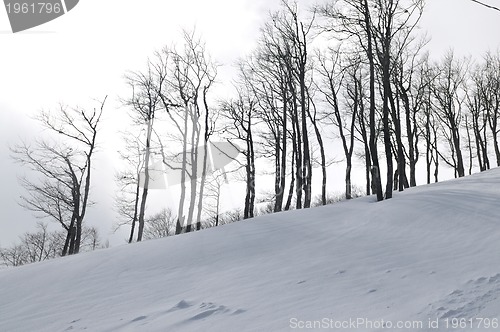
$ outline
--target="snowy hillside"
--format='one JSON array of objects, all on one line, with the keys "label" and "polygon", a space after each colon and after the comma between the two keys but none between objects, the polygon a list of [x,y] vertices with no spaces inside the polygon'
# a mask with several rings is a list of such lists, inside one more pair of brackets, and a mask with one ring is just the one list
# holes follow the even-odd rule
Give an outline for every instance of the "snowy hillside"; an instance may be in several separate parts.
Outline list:
[{"label": "snowy hillside", "polygon": [[497,330],[500,316],[500,168],[466,178],[408,190],[389,201],[377,203],[370,197],[320,208],[271,215],[200,232],[116,248],[0,271],[0,331],[287,331],[302,327],[329,328],[348,331],[383,331],[382,321],[394,330],[402,330],[401,324],[406,324],[409,331],[445,331],[454,324],[466,331]]}]

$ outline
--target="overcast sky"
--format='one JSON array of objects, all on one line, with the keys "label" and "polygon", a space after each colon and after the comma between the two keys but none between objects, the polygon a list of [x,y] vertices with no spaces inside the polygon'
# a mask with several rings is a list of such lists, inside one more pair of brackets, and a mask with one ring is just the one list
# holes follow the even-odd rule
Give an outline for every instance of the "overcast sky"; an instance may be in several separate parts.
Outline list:
[{"label": "overcast sky", "polygon": [[[232,62],[252,49],[261,24],[265,21],[268,11],[277,7],[278,0],[190,0],[176,1],[154,0],[81,0],[77,7],[60,18],[22,33],[12,34],[5,10],[0,7],[0,167],[2,178],[0,189],[0,246],[10,245],[22,233],[32,228],[35,222],[30,213],[17,206],[16,199],[21,195],[16,176],[23,173],[10,160],[7,145],[14,143],[21,137],[36,135],[36,127],[29,117],[42,108],[48,109],[56,107],[60,102],[71,105],[91,106],[93,98],[101,99],[109,94],[109,101],[105,116],[106,131],[102,134],[103,151],[99,157],[100,174],[93,188],[100,205],[106,207],[102,212],[89,214],[90,223],[103,225],[103,236],[108,237],[108,232],[115,220],[111,209],[113,189],[98,184],[113,178],[113,165],[118,120],[125,111],[117,100],[127,94],[123,78],[125,71],[140,69],[153,51],[176,41],[182,28],[197,30],[207,42],[207,47],[217,61],[225,66],[221,71],[221,79],[229,77]],[[421,26],[432,38],[429,48],[433,57],[438,57],[451,47],[460,55],[479,56],[487,50],[497,50],[500,44],[500,13],[486,8],[467,0],[429,0]],[[312,4],[311,0],[299,0],[299,5],[305,8]],[[115,244],[125,237],[123,233],[115,236]],[[484,0],[492,5],[499,2],[494,0]]]}]

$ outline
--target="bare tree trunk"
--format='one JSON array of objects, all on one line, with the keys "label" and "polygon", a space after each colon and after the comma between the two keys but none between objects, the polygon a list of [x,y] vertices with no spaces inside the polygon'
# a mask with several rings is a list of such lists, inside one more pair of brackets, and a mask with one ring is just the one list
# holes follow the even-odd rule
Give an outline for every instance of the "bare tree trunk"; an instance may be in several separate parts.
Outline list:
[{"label": "bare tree trunk", "polygon": [[197,214],[196,223],[196,230],[200,230],[201,228],[201,216],[203,208],[203,197],[206,179],[207,170],[208,164],[208,142],[206,139],[205,144],[205,146],[203,158],[203,164],[199,195],[198,200]]},{"label": "bare tree trunk", "polygon": [[82,226],[83,218],[82,220],[80,216],[77,220],[76,233],[75,237],[75,241],[74,254],[75,254],[79,253],[81,242],[82,230]]},{"label": "bare tree trunk", "polygon": [[[294,170],[295,156],[296,151],[293,148],[292,155],[292,159],[291,157],[292,162],[291,167],[292,171],[291,173],[291,177],[289,189],[288,196],[284,209],[286,211],[290,210],[292,202],[295,184],[295,174]],[[292,136],[292,146],[294,147],[296,146],[295,137],[295,131]]]},{"label": "bare tree trunk", "polygon": [[[466,129],[468,146],[469,156],[469,175],[473,174],[472,173],[473,161],[473,150],[471,137],[468,119],[467,115],[465,115],[465,125]],[[481,158],[479,153],[478,155],[478,160],[480,164],[480,169],[482,169],[482,163]]]},{"label": "bare tree trunk", "polygon": [[[484,119],[483,122],[484,122],[483,126],[482,135],[482,145],[481,143],[482,149],[483,157],[485,164],[485,169],[490,169],[490,163],[488,155],[488,142],[486,129],[486,125],[487,119]],[[487,114],[483,116],[487,117]]]},{"label": "bare tree trunk", "polygon": [[498,132],[496,123],[496,119],[494,122],[495,124],[491,127],[493,135],[492,134],[493,140],[493,144],[496,158],[497,164],[497,166],[500,166],[500,150],[498,140]]},{"label": "bare tree trunk", "polygon": [[[296,145],[294,146],[295,154],[296,176],[295,174],[296,180],[296,209],[302,209],[302,197],[303,183],[304,179],[302,175],[303,160],[302,153],[302,136],[298,120],[298,115],[297,106],[295,102],[294,103],[293,115],[292,119],[295,133],[296,141],[295,140]],[[294,101],[296,101],[296,97],[294,97]]]},{"label": "bare tree trunk", "polygon": [[67,233],[64,246],[61,254],[62,256],[66,256],[68,254],[72,254],[72,251],[70,251],[70,243],[74,233],[73,231],[75,220],[75,216],[73,216],[70,224],[68,228],[66,229]]},{"label": "bare tree trunk", "polygon": [[146,143],[146,149],[144,165],[144,175],[145,175],[143,192],[142,194],[140,207],[139,214],[139,220],[138,218],[139,223],[137,240],[138,242],[142,241],[143,233],[144,229],[145,213],[147,199],[149,187],[149,182],[150,178],[149,173],[149,163],[150,155],[151,139],[153,122],[153,118],[151,116],[148,120]]},{"label": "bare tree trunk", "polygon": [[308,112],[306,104],[305,81],[305,77],[301,76],[301,119],[303,143],[303,155],[302,176],[304,195],[304,208],[309,208],[311,204],[311,196],[312,190],[311,186],[312,174],[312,166],[310,154],[309,139],[308,134],[306,113]]},{"label": "bare tree trunk", "polygon": [[75,245],[76,231],[76,227],[71,227],[70,229],[70,233],[69,237],[70,241],[69,248],[69,254],[71,255],[75,253]]},{"label": "bare tree trunk", "polygon": [[391,88],[389,88],[389,99],[391,107],[392,123],[393,121],[394,127],[395,135],[397,151],[396,153],[397,157],[397,170],[400,181],[398,181],[398,187],[394,186],[395,190],[403,191],[407,186],[405,185],[406,181],[404,181],[406,178],[406,163],[403,144],[402,138],[402,134],[400,116],[400,110],[399,101],[397,104],[394,99],[394,95]]},{"label": "bare tree trunk", "polygon": [[463,159],[460,142],[459,128],[455,127],[453,130],[453,143],[455,147],[457,158],[457,170],[456,168],[459,177],[461,177],[465,176],[465,173]]},{"label": "bare tree trunk", "polygon": [[[371,166],[370,152],[368,136],[365,123],[364,104],[362,100],[360,101],[359,108],[358,121],[360,128],[361,138],[363,142],[364,150],[365,169],[366,187],[366,194],[367,196],[371,195],[371,178],[370,174]],[[356,89],[361,89],[361,84],[356,80]]]},{"label": "bare tree trunk", "polygon": [[[203,163],[202,174],[200,186],[200,191],[198,201],[198,205],[196,225],[196,230],[201,230],[201,215],[203,207],[203,198],[207,172],[209,152],[210,147],[209,142],[210,134],[211,136],[209,125],[209,110],[206,96],[207,94],[208,86],[205,86],[203,90],[203,99],[205,110],[205,121],[204,140],[205,150],[204,148]],[[217,203],[217,209],[218,211],[219,195],[218,194]]]},{"label": "bare tree trunk", "polygon": [[281,145],[282,149],[281,154],[281,162],[280,179],[279,202],[278,204],[280,212],[283,207],[283,203],[285,192],[286,181],[287,159],[287,128],[288,120],[287,116],[288,110],[287,103],[288,105],[286,87],[284,88],[283,97],[282,124],[282,141]]},{"label": "bare tree trunk", "polygon": [[194,215],[194,211],[196,204],[198,178],[197,170],[198,156],[197,158],[198,152],[198,147],[196,144],[191,152],[192,170],[190,182],[190,196],[187,221],[185,232],[187,233],[191,232],[192,228],[192,223]]},{"label": "bare tree trunk", "polygon": [[132,220],[131,230],[129,238],[128,243],[132,243],[136,224],[138,215],[138,211],[139,203],[140,193],[139,176],[138,176],[134,201],[134,214]]},{"label": "bare tree trunk", "polygon": [[275,195],[273,212],[277,212],[281,211],[282,207],[283,199],[283,189],[281,185],[282,184],[281,180],[282,176],[281,172],[282,170],[281,141],[281,132],[278,127],[275,148],[275,176],[274,191]]},{"label": "bare tree trunk", "polygon": [[[415,142],[415,136],[416,128],[417,124],[415,118],[415,112],[412,111],[409,100],[408,92],[400,81],[400,91],[405,111],[406,132],[407,136],[408,144],[408,154],[410,173],[410,187],[416,186],[416,166],[417,158],[416,146],[419,147]],[[412,114],[414,120],[412,122]]]},{"label": "bare tree trunk", "polygon": [[189,107],[186,103],[185,108],[184,124],[183,139],[182,166],[181,173],[181,193],[179,202],[178,215],[176,226],[176,235],[180,234],[182,231],[184,223],[184,207],[186,192],[186,187],[185,183],[186,179],[187,163],[187,144],[188,122],[188,115],[189,111],[188,109]]},{"label": "bare tree trunk", "polygon": [[435,166],[434,177],[435,183],[439,182],[438,178],[439,170],[439,153],[437,147],[438,142],[436,141],[438,140],[437,135],[437,129],[435,128],[433,129],[434,133],[434,146],[436,147],[434,151],[435,151],[434,162]]},{"label": "bare tree trunk", "polygon": [[247,176],[246,183],[246,195],[245,200],[244,219],[252,218],[254,217],[255,203],[255,157],[253,143],[251,115],[248,115],[248,124],[247,131],[248,135],[247,140],[247,156],[246,172]]},{"label": "bare tree trunk", "polygon": [[326,185],[327,181],[326,164],[326,158],[323,140],[318,125],[316,118],[316,112],[317,114],[316,106],[312,100],[308,92],[308,98],[313,106],[314,112],[314,117],[311,113],[309,107],[307,108],[308,116],[313,125],[318,143],[320,150],[321,160],[322,178],[321,201],[322,205],[326,205],[327,201],[326,194]]},{"label": "bare tree trunk", "polygon": [[373,182],[372,190],[377,196],[377,201],[381,201],[385,198],[383,196],[381,180],[379,174],[379,166],[377,142],[376,104],[375,99],[375,65],[372,41],[373,41],[372,34],[371,21],[369,8],[367,0],[364,0],[363,4],[364,8],[363,12],[364,18],[365,31],[367,34],[366,42],[367,50],[366,52],[369,63],[369,79],[370,101],[369,123],[370,133],[369,145],[373,167],[376,168],[377,175],[374,179],[372,172],[372,184]]},{"label": "bare tree trunk", "polygon": [[[389,113],[388,100],[389,96],[388,93],[389,89],[387,80],[384,80],[383,97],[383,123],[384,139],[384,143],[387,165],[387,180],[385,198],[388,199],[392,198],[393,178],[393,171],[392,148],[392,144],[390,136],[389,119]],[[389,72],[388,68],[384,68],[387,74],[387,76]],[[385,64],[384,67],[389,65]]]}]

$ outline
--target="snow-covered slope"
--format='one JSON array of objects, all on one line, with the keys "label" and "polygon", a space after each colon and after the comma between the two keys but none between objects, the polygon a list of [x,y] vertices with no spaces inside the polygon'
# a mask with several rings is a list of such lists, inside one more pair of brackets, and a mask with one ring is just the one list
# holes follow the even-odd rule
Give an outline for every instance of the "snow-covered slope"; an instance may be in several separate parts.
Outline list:
[{"label": "snow-covered slope", "polygon": [[445,331],[446,324],[461,323],[464,331],[494,330],[500,316],[500,168],[462,179],[410,189],[388,201],[377,203],[370,197],[319,208],[276,214],[190,234],[131,245],[0,271],[0,331],[267,331],[286,331],[301,327],[328,327],[354,331],[402,330],[400,324],[407,324],[411,331]]}]

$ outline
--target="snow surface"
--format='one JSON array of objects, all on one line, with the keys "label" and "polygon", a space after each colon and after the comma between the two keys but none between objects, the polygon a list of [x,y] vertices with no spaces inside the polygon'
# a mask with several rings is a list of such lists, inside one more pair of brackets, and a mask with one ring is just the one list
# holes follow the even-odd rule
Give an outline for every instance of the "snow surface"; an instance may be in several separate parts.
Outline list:
[{"label": "snow surface", "polygon": [[[270,215],[190,234],[103,250],[0,271],[0,331],[269,331],[297,330],[299,326],[321,328],[310,324],[330,322],[332,330],[371,331],[391,330],[376,322],[422,322],[422,326],[407,331],[446,331],[445,322],[457,318],[468,324],[462,331],[500,330],[481,326],[480,319],[498,320],[500,316],[500,168],[465,178],[411,189],[387,201],[376,203],[373,196],[324,207]],[[335,329],[335,324],[360,319],[373,325]],[[438,318],[439,328],[429,327],[429,321]]]}]

